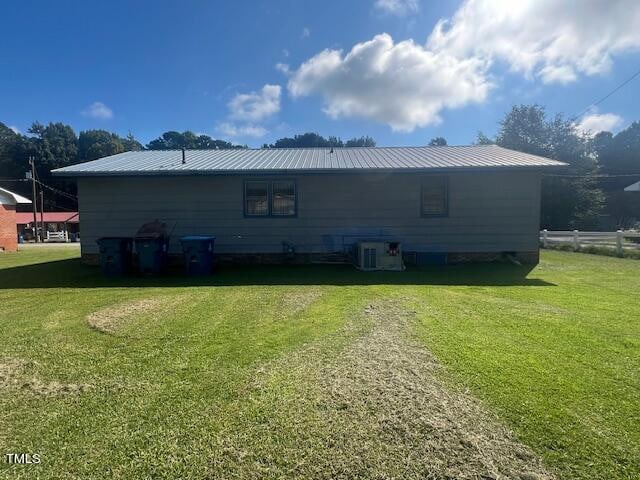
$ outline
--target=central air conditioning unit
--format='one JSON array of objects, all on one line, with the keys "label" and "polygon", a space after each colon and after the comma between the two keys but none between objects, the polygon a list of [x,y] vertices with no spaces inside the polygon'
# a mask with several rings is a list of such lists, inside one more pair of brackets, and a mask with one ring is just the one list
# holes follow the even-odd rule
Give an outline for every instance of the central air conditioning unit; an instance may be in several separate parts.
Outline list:
[{"label": "central air conditioning unit", "polygon": [[362,241],[357,243],[356,260],[357,268],[363,271],[388,270],[391,271],[401,271],[405,269],[402,257],[402,251],[401,244],[398,242]]}]

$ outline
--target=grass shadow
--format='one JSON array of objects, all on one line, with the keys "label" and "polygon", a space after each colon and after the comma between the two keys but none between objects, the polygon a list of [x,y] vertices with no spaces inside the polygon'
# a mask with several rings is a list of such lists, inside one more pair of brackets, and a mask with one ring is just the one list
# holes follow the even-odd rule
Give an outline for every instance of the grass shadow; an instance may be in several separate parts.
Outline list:
[{"label": "grass shadow", "polygon": [[527,278],[533,267],[507,264],[470,264],[422,267],[409,267],[405,272],[361,272],[349,265],[284,265],[226,266],[217,268],[212,275],[204,277],[187,277],[178,269],[157,277],[130,276],[121,278],[105,278],[99,268],[82,264],[78,258],[6,268],[0,271],[0,289],[59,288],[152,287],[284,285],[446,285],[489,286],[554,286],[554,284],[535,278]]}]

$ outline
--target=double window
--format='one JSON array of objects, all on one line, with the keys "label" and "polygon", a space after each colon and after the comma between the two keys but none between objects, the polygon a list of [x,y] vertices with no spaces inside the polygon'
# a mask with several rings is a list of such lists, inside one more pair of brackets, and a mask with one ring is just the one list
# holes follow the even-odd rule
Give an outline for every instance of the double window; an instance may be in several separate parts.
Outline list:
[{"label": "double window", "polygon": [[422,178],[421,199],[421,214],[425,217],[442,217],[448,215],[448,178],[444,176],[431,176]]},{"label": "double window", "polygon": [[244,186],[244,214],[248,217],[291,217],[296,215],[297,207],[297,194],[295,181],[291,180],[246,180]]}]

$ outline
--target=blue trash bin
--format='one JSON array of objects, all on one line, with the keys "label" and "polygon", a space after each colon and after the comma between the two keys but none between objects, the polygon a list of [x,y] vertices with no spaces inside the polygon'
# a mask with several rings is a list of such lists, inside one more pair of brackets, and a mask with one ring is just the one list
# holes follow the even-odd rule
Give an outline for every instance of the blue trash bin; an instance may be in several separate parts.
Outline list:
[{"label": "blue trash bin", "polygon": [[202,276],[211,274],[213,264],[213,250],[215,237],[209,236],[185,236],[180,239],[182,246],[185,269],[188,275],[195,276]]},{"label": "blue trash bin", "polygon": [[104,275],[110,277],[118,277],[126,275],[131,271],[132,257],[132,238],[128,237],[104,237],[97,240],[99,248],[100,265]]},{"label": "blue trash bin", "polygon": [[168,262],[169,237],[139,237],[135,237],[135,250],[137,254],[138,262],[138,269],[141,274],[157,274],[161,273],[166,269]]}]

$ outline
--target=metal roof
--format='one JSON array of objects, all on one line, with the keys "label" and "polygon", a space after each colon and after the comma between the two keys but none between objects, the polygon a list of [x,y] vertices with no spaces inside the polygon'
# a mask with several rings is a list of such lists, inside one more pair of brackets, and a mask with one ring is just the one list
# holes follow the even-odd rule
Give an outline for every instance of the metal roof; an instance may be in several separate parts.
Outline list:
[{"label": "metal roof", "polygon": [[640,181],[639,181],[624,188],[624,191],[631,192],[640,192]]},{"label": "metal roof", "polygon": [[348,148],[239,149],[227,150],[186,150],[184,165],[181,150],[149,151],[135,151],[122,153],[93,161],[54,170],[54,175],[62,176],[145,175],[177,175],[271,173],[309,173],[353,171],[420,171],[436,169],[443,170],[496,168],[542,168],[565,165],[560,162],[492,145],[474,146],[400,147]]},{"label": "metal roof", "polygon": [[13,205],[18,204],[28,204],[32,203],[30,200],[16,193],[10,191],[0,187],[0,205],[3,204]]},{"label": "metal roof", "polygon": [[[38,222],[42,220],[46,223],[79,223],[79,216],[78,212],[42,212],[44,213],[37,212],[36,218]],[[25,225],[33,222],[33,212],[16,212],[16,223],[19,225]]]}]

